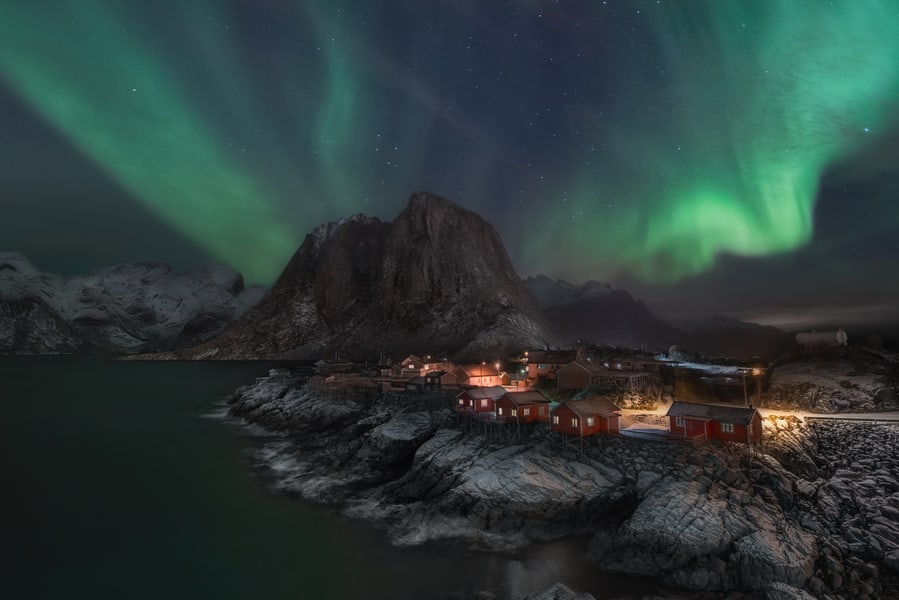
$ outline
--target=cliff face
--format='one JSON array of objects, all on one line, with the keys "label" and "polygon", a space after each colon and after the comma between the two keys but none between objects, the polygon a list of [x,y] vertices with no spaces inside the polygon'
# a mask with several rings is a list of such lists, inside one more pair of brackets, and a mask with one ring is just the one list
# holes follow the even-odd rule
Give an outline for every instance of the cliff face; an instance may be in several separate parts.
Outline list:
[{"label": "cliff face", "polygon": [[67,278],[39,272],[22,254],[4,253],[0,255],[0,353],[46,354],[84,352],[116,353],[160,350],[197,343],[219,332],[260,298],[264,291],[260,288],[244,288],[242,276],[233,269],[212,265],[182,273],[175,273],[170,266],[159,263],[135,263],[101,269],[83,276]]},{"label": "cliff face", "polygon": [[362,214],[320,227],[308,235],[267,297],[241,320],[222,335],[190,351],[191,358],[313,357],[337,352],[349,357],[371,356],[380,352],[421,352],[469,357],[506,348],[542,347],[555,341],[538,310],[535,300],[518,277],[496,230],[479,216],[431,193],[414,193],[407,206],[391,224]]}]

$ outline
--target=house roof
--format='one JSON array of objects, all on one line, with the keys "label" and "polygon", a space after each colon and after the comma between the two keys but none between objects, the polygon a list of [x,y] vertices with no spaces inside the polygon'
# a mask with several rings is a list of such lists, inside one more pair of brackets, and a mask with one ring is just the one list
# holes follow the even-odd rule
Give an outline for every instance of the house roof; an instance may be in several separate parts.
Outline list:
[{"label": "house roof", "polygon": [[709,420],[746,425],[751,422],[756,411],[754,408],[746,407],[691,403],[675,401],[667,412],[667,416]]},{"label": "house roof", "polygon": [[512,402],[519,406],[526,405],[545,404],[549,404],[550,400],[541,393],[536,391],[525,391],[523,392],[509,392],[505,394]]},{"label": "house roof", "polygon": [[506,392],[504,388],[500,386],[492,386],[494,387],[475,388],[469,389],[458,395],[466,394],[475,399],[492,398],[498,398],[505,394]]},{"label": "house roof", "polygon": [[596,415],[602,416],[606,418],[620,414],[620,409],[612,402],[608,398],[600,396],[593,396],[591,397],[569,401],[559,405],[556,409],[566,406],[581,417]]},{"label": "house roof", "polygon": [[498,371],[492,364],[470,364],[468,365],[459,365],[458,368],[462,368],[469,377],[495,377],[499,375]]},{"label": "house roof", "polygon": [[567,369],[573,367],[579,367],[587,371],[591,374],[601,373],[605,373],[609,371],[609,370],[600,364],[596,363],[590,363],[578,361],[572,361],[561,368]]},{"label": "house roof", "polygon": [[448,372],[444,370],[433,370],[426,373],[425,377],[430,378],[440,378],[447,374],[448,374]]}]

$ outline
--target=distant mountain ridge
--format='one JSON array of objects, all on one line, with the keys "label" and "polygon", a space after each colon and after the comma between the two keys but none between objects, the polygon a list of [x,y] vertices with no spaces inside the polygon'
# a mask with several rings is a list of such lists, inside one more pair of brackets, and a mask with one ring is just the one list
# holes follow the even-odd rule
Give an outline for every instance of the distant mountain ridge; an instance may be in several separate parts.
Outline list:
[{"label": "distant mountain ridge", "polygon": [[645,304],[635,299],[626,291],[613,289],[610,285],[592,280],[578,286],[561,279],[553,280],[543,274],[524,279],[525,284],[536,297],[545,315],[566,345],[580,342],[637,347],[645,344],[658,348],[686,342],[688,338],[686,334],[657,318]]},{"label": "distant mountain ridge", "polygon": [[39,272],[21,253],[0,253],[0,353],[47,354],[84,352],[122,353],[164,350],[198,343],[216,334],[261,298],[266,290],[257,286],[245,288],[242,276],[231,268],[219,265],[209,265],[182,273],[175,273],[170,266],[162,263],[142,262],[103,268],[81,276],[67,278]]},{"label": "distant mountain ridge", "polygon": [[794,344],[794,335],[777,328],[744,321],[725,315],[699,315],[671,320],[673,325],[690,335],[692,345],[699,351],[709,355],[732,356],[744,359],[757,356],[771,360],[791,350]]},{"label": "distant mountain ridge", "polygon": [[672,325],[656,317],[647,306],[624,291],[593,280],[579,285],[541,275],[520,279],[495,228],[480,216],[432,193],[413,193],[405,209],[390,223],[360,213],[321,225],[308,234],[268,294],[257,288],[244,289],[241,275],[228,267],[209,266],[179,275],[160,263],[125,264],[69,279],[39,273],[22,255],[0,253],[0,352],[48,353],[69,352],[148,352],[177,349],[177,357],[201,359],[311,358],[336,355],[353,358],[422,353],[480,360],[526,349],[558,348],[587,343],[667,350],[670,345],[683,344],[697,352],[735,356],[766,355],[783,347],[787,333],[730,319],[693,319]]}]

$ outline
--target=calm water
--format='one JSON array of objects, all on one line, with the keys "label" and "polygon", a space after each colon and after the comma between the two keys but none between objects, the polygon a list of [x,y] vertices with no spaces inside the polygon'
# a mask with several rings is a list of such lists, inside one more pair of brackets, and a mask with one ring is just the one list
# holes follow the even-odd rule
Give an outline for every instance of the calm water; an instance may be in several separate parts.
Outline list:
[{"label": "calm water", "polygon": [[219,599],[464,598],[486,589],[503,598],[532,593],[558,580],[603,599],[635,592],[634,582],[604,575],[582,560],[583,543],[567,542],[539,546],[514,555],[484,554],[457,547],[394,548],[368,523],[346,519],[334,511],[273,493],[253,465],[254,443],[241,428],[210,415],[221,408],[221,398],[238,386],[266,373],[269,364],[179,363],[115,363],[93,358],[6,358],[0,359],[0,576],[0,596],[7,598],[214,598]]}]

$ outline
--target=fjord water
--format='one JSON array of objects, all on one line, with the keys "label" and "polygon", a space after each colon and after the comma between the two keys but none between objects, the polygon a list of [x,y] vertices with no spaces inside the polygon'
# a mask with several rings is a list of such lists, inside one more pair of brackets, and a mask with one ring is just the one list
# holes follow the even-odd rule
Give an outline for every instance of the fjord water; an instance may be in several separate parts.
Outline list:
[{"label": "fjord water", "polygon": [[7,598],[131,598],[299,599],[304,598],[466,598],[483,589],[500,599],[534,592],[560,580],[602,598],[651,591],[600,573],[582,559],[583,543],[564,542],[542,545],[514,555],[481,553],[458,547],[395,548],[369,523],[347,519],[332,509],[289,498],[272,491],[253,461],[254,441],[242,427],[214,416],[226,394],[266,373],[269,363],[124,363],[84,357],[0,358],[0,453],[3,556],[0,565],[0,596]]}]

